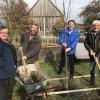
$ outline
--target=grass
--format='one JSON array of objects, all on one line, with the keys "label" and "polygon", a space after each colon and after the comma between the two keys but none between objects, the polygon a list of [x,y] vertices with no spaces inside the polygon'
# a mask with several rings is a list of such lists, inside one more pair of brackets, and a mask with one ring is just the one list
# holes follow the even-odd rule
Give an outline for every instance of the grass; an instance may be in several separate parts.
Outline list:
[{"label": "grass", "polygon": [[[36,97],[35,100],[100,100],[100,93],[99,93],[100,91],[93,91],[91,92],[81,93],[60,95],[56,95],[48,96],[48,99],[40,97]],[[41,69],[48,78],[61,77],[65,77],[65,75],[63,71],[61,75],[57,74],[57,73],[59,62],[57,61],[58,62],[48,61],[46,62],[44,62],[40,63]],[[26,95],[26,93],[23,87],[23,86],[20,85],[20,83],[13,80],[12,79],[10,88],[11,88],[13,89],[10,89],[14,91],[10,91],[9,95],[10,94],[12,93],[12,100],[24,100],[24,99]],[[89,70],[90,70],[89,66],[89,62],[87,61],[78,61],[75,65],[75,76],[86,75],[90,73]],[[79,79],[74,79],[74,82],[73,82],[76,87],[79,88],[90,88],[89,81],[90,78],[81,78]],[[51,81],[50,84],[55,85],[64,84],[64,81]],[[100,80],[99,76],[100,78],[99,74],[96,78],[96,79],[97,86],[95,87],[100,87]],[[69,76],[68,74],[68,70],[67,72],[67,76]],[[64,69],[65,71],[65,68]],[[96,71],[97,73],[97,70]]]}]

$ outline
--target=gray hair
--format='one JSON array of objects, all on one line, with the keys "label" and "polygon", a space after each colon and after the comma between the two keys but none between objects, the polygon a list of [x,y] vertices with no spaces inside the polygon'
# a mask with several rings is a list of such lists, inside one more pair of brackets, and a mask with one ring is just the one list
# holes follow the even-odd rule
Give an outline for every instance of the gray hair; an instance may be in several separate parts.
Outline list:
[{"label": "gray hair", "polygon": [[92,25],[99,24],[100,24],[100,21],[98,20],[94,20],[92,23]]}]

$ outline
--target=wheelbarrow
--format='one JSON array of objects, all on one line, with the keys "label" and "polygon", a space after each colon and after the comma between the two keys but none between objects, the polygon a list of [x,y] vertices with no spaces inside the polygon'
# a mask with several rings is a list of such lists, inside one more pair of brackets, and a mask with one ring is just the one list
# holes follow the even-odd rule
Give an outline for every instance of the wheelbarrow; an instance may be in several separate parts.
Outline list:
[{"label": "wheelbarrow", "polygon": [[[35,92],[39,90],[41,90],[45,88],[47,84],[47,78],[41,70],[34,64],[26,64],[24,60],[22,61],[23,63],[23,65],[18,67],[17,71],[18,75],[18,80],[25,89],[28,94]],[[23,57],[23,53],[21,49],[21,53]],[[31,72],[33,73],[30,73]]]},{"label": "wheelbarrow", "polygon": [[[22,81],[20,77],[18,77],[18,80],[23,87],[24,87],[27,93],[29,94],[44,89],[46,86],[47,85],[47,78],[41,70],[37,70],[37,71],[35,70],[36,71],[37,78],[40,77],[38,80],[39,80],[34,82],[34,79],[33,79],[33,83],[32,82],[28,84],[25,84],[22,79]],[[36,66],[34,64],[33,67],[35,67],[36,70]],[[26,66],[30,66],[30,64]],[[42,77],[42,79],[40,79]],[[36,80],[36,79],[35,80]]]}]

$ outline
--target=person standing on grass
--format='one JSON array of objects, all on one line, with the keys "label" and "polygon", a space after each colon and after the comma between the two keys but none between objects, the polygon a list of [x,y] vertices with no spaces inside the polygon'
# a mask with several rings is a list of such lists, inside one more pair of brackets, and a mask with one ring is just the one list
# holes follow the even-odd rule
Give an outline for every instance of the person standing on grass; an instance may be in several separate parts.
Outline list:
[{"label": "person standing on grass", "polygon": [[22,49],[24,54],[25,55],[21,58],[25,60],[27,64],[34,64],[39,67],[39,63],[38,60],[41,47],[41,41],[38,31],[38,24],[32,23],[30,31],[23,34],[20,40],[20,48],[18,49]]},{"label": "person standing on grass", "polygon": [[10,78],[17,76],[16,75],[17,58],[16,53],[15,47],[13,45],[8,39],[9,33],[8,35],[9,31],[8,33],[8,28],[4,26],[1,26],[0,29],[0,100],[9,100],[8,93],[8,89],[10,81]]},{"label": "person standing on grass", "polygon": [[[64,34],[64,29],[61,30],[59,38],[60,42],[62,46],[63,55],[65,50],[65,56],[61,56],[63,57],[67,56],[67,57],[69,64],[69,72],[70,76],[69,79],[73,79],[74,73],[74,61],[75,55],[76,47],[78,43],[80,38],[80,34],[78,30],[77,29],[76,27],[75,29],[75,21],[73,20],[69,20],[68,23],[68,27],[66,27],[66,33],[65,32]],[[60,64],[58,73],[61,73],[62,70],[65,63],[65,61],[64,63],[65,60],[65,58],[63,58],[61,59],[61,63]],[[66,40],[65,38],[65,34],[66,34]],[[62,60],[64,60],[63,62]]]},{"label": "person standing on grass", "polygon": [[90,79],[91,85],[95,85],[95,69],[96,63],[94,59],[93,55],[99,56],[100,58],[100,21],[99,20],[95,20],[94,22],[93,20],[92,27],[93,29],[91,31],[87,32],[87,34],[84,44],[86,49],[88,50],[90,58],[90,70],[91,78]]}]

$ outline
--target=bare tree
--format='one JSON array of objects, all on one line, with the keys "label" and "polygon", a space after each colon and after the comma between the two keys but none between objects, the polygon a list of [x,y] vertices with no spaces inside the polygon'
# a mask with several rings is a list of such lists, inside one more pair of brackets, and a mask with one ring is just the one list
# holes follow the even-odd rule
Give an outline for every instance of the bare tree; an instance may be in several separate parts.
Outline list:
[{"label": "bare tree", "polygon": [[0,3],[0,11],[1,13],[0,18],[5,21],[9,28],[11,34],[12,33],[16,33],[14,32],[20,33],[25,30],[26,26],[29,25],[29,15],[25,14],[28,12],[28,8],[26,3],[22,0],[1,0]]}]

